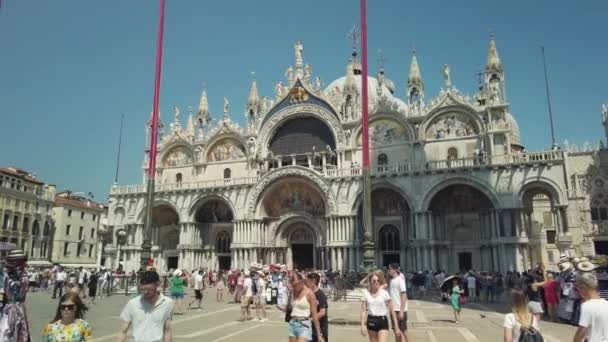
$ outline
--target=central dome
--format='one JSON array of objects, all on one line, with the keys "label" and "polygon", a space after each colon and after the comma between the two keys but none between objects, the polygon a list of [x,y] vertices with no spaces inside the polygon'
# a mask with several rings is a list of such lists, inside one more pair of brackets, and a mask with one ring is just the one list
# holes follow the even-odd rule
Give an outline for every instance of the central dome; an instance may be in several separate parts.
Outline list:
[{"label": "central dome", "polygon": [[[337,89],[342,93],[344,92],[347,81],[352,77],[359,93],[361,93],[362,85],[362,75],[358,74],[348,76],[344,76],[337,79],[332,82],[325,88],[324,93],[329,96]],[[392,81],[385,79],[381,87],[381,95],[389,100],[389,102],[396,104],[399,111],[406,115],[408,111],[408,105],[402,100],[394,96],[394,95],[387,85],[393,85]],[[378,86],[379,82],[377,78],[368,75],[368,92],[370,112],[379,100],[378,91]]]}]

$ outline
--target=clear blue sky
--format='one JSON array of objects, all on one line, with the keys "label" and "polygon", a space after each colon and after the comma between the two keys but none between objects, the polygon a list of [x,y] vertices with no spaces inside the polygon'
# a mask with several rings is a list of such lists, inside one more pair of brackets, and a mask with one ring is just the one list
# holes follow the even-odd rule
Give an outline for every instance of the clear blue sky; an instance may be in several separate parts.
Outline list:
[{"label": "clear blue sky", "polygon": [[[3,0],[0,12],[0,165],[16,165],[35,172],[44,181],[57,184],[59,188],[95,193],[98,200],[105,200],[114,178],[120,112],[126,115],[120,176],[120,184],[140,184],[144,142],[144,127],[152,107],[155,52],[158,17],[158,0],[118,0],[96,1],[70,0]],[[477,88],[475,74],[486,62],[489,29],[495,33],[500,54],[506,69],[507,92],[513,112],[522,129],[522,140],[529,150],[543,149],[551,145],[539,45],[546,47],[558,142],[567,139],[578,144],[603,138],[600,116],[601,102],[608,102],[606,57],[608,53],[606,20],[608,2],[603,0],[589,1],[435,1],[375,0],[368,3],[370,73],[376,74],[375,51],[384,49],[387,74],[397,85],[397,94],[403,98],[412,45],[416,48],[426,88],[427,100],[437,95],[442,82],[441,65],[450,63],[453,82],[463,92],[473,94]],[[313,74],[321,76],[325,84],[343,75],[351,46],[345,35],[359,18],[359,0],[257,1],[235,1],[167,0],[161,105],[163,120],[170,121],[172,107],[177,104],[185,114],[187,106],[197,107],[202,85],[206,83],[214,118],[221,117],[223,95],[231,99],[233,118],[241,122],[250,83],[250,71],[256,72],[261,95],[272,95],[275,82],[282,80],[285,68],[293,62],[293,44],[298,38],[304,42],[304,60],[313,65]]]}]

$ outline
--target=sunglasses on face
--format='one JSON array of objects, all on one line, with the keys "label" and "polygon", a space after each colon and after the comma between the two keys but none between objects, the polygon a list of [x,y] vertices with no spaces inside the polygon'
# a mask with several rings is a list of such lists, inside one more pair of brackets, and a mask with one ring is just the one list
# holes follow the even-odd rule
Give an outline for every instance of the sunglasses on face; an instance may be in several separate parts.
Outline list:
[{"label": "sunglasses on face", "polygon": [[371,282],[373,283],[377,283],[380,281],[377,279],[372,279]]},{"label": "sunglasses on face", "polygon": [[60,307],[61,311],[73,311],[75,309],[76,305],[74,304],[61,304]]}]

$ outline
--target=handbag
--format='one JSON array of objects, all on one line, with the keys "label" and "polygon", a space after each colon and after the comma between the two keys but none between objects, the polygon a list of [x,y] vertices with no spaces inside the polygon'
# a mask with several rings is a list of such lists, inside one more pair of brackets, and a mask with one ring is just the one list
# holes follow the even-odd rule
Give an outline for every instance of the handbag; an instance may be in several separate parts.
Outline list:
[{"label": "handbag", "polygon": [[465,299],[463,295],[460,295],[458,299],[458,303],[461,305],[465,304]]}]

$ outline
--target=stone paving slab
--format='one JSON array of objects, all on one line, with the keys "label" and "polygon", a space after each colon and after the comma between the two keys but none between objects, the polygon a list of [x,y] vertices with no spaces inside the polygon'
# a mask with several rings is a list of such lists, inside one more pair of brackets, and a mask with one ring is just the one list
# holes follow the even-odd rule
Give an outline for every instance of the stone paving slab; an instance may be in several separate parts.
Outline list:
[{"label": "stone paving slab", "polygon": [[[176,315],[174,322],[174,341],[234,342],[239,341],[285,341],[287,337],[287,328],[283,320],[284,314],[273,307],[269,307],[267,323],[254,321],[238,322],[240,308],[237,304],[217,303],[210,295],[212,291],[205,291],[203,310],[189,310],[183,315]],[[426,301],[412,300],[409,304],[409,330],[414,341],[433,342],[441,341],[472,342],[502,341],[502,321],[504,317],[504,305],[487,305],[476,303],[469,303],[464,307],[461,317],[461,324],[457,325],[452,322],[453,316],[449,306],[434,300]],[[92,324],[95,341],[111,341],[121,323],[119,316],[124,304],[133,297],[119,294],[97,300],[99,304],[91,305],[86,319]],[[359,302],[335,302],[329,301],[329,319],[343,322],[349,324],[330,324],[330,341],[368,341],[360,333],[359,323],[361,306]],[[38,339],[44,325],[53,318],[58,300],[52,300],[48,293],[30,293],[28,297],[27,304],[30,317],[32,340]],[[574,327],[562,324],[542,322],[540,327],[548,342],[570,341],[575,331]],[[190,294],[185,297],[185,304],[193,299]],[[394,341],[392,331],[389,340]]]}]

